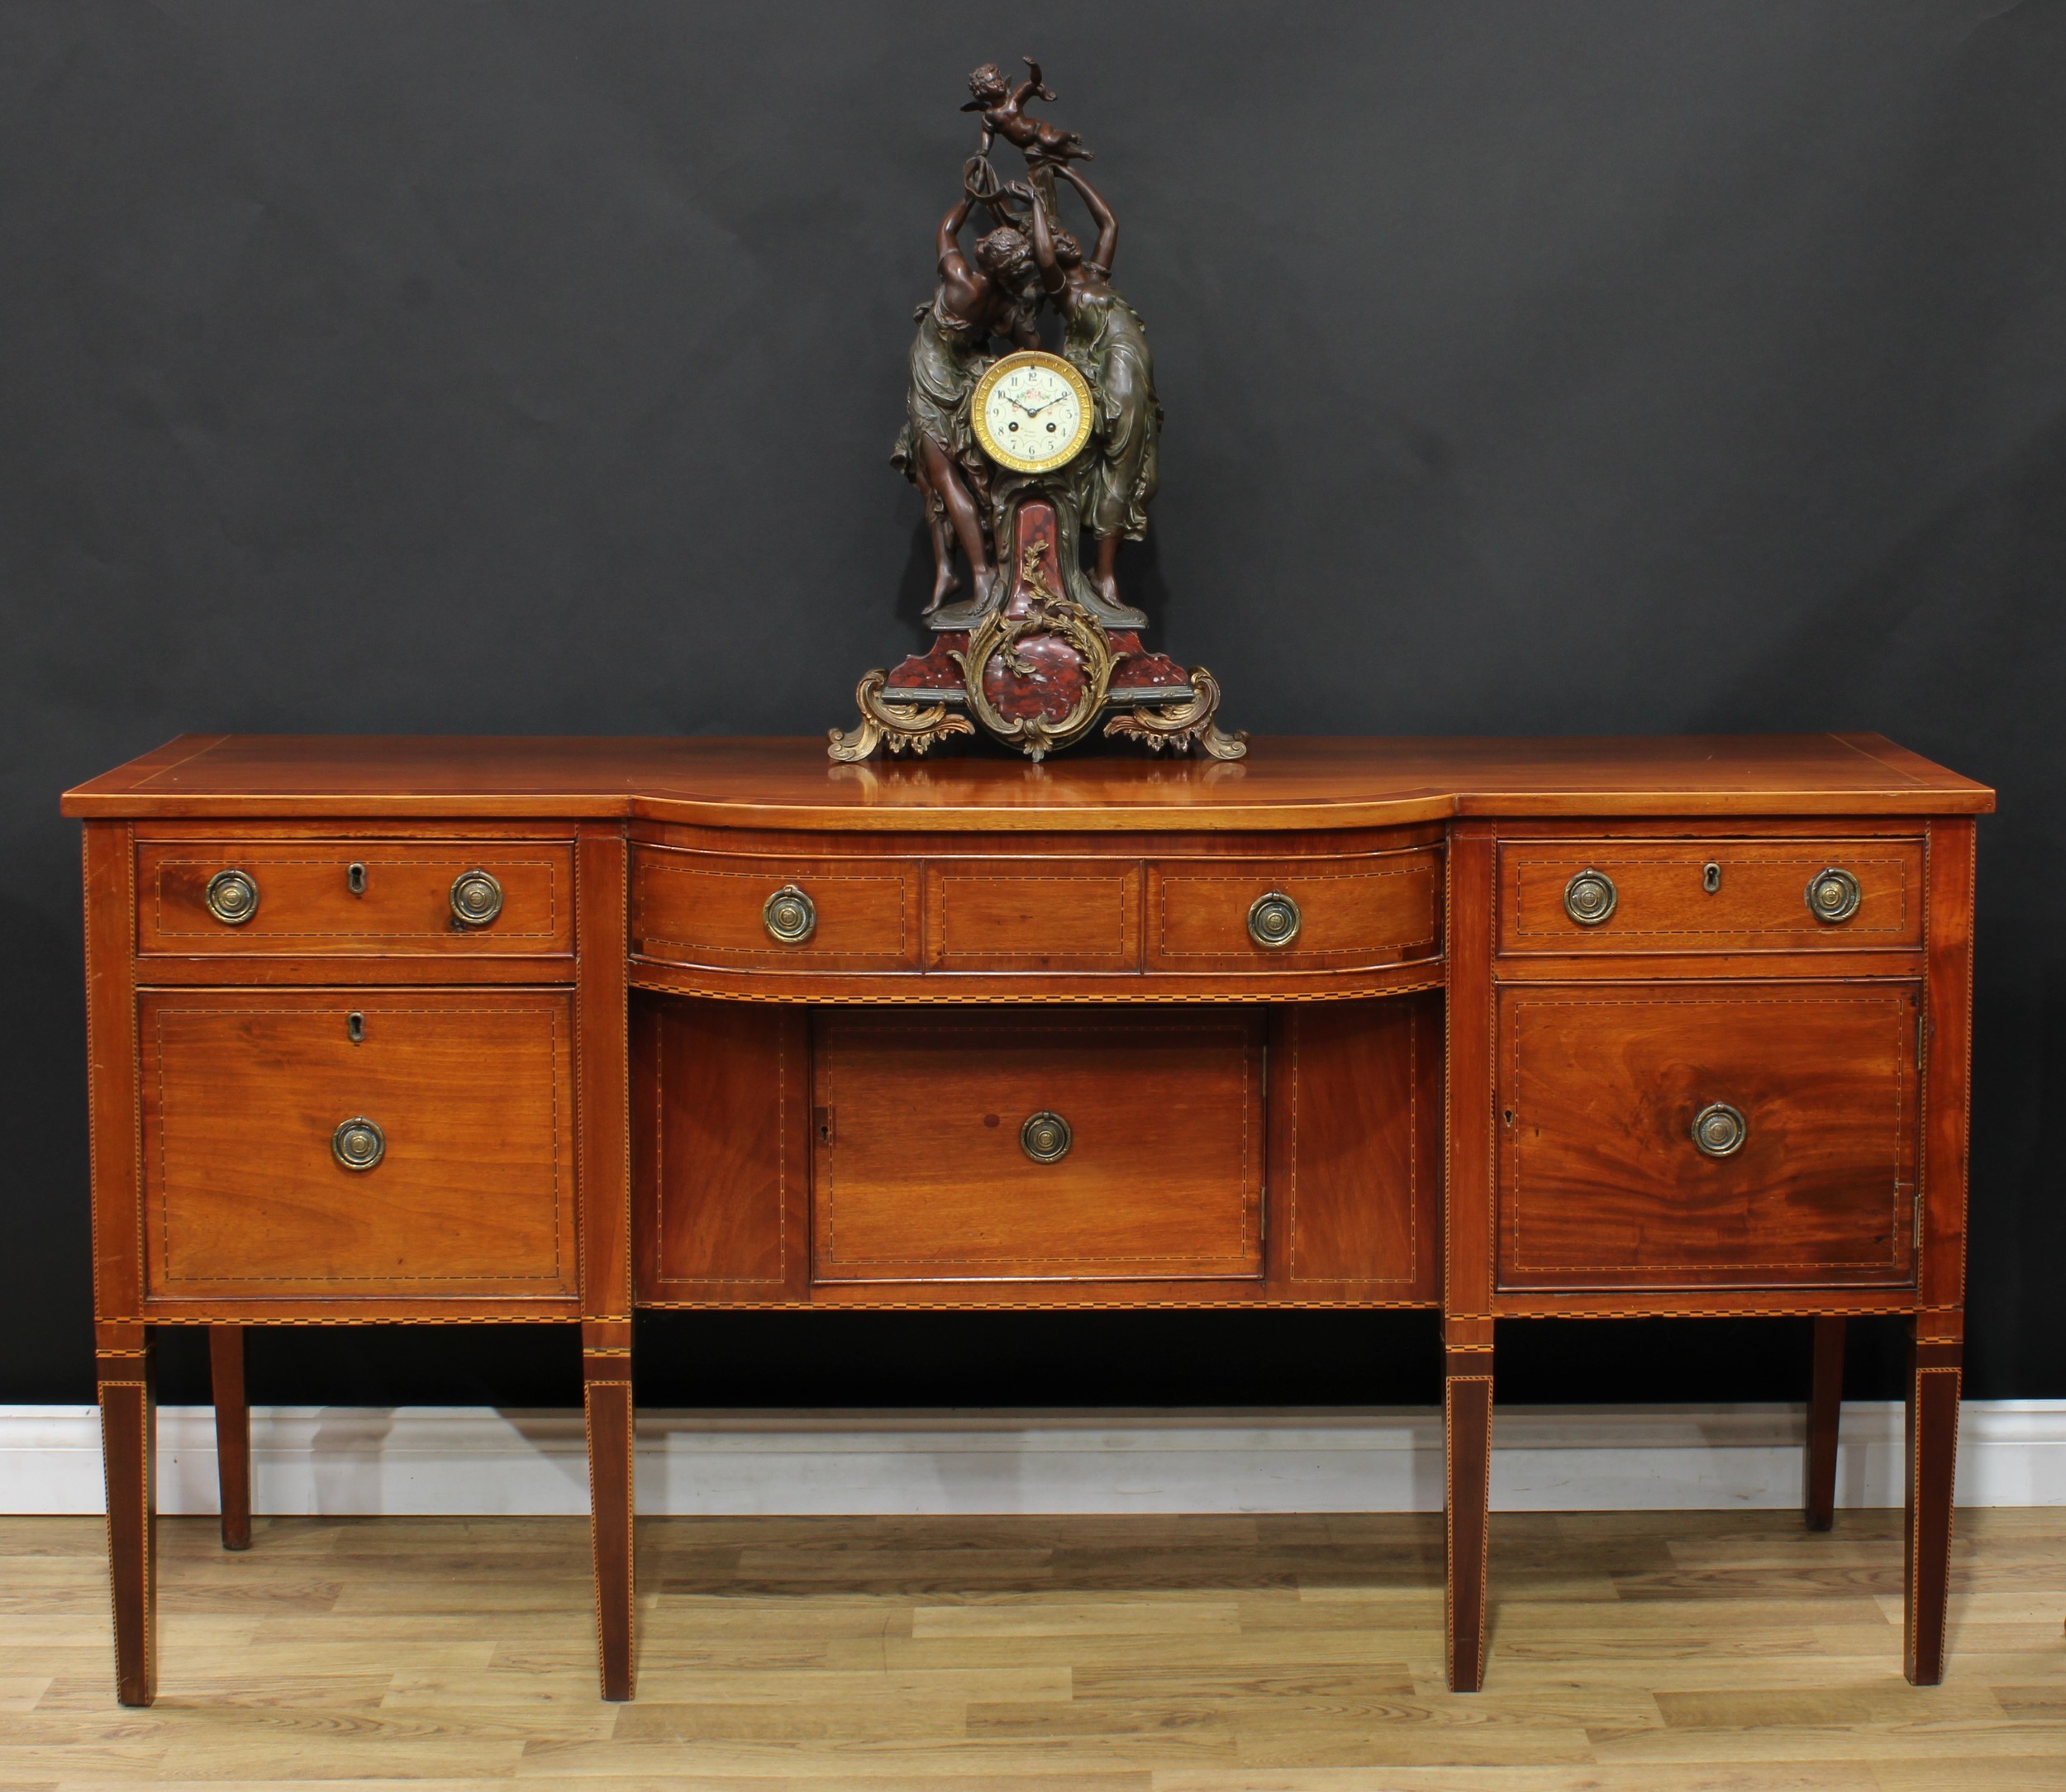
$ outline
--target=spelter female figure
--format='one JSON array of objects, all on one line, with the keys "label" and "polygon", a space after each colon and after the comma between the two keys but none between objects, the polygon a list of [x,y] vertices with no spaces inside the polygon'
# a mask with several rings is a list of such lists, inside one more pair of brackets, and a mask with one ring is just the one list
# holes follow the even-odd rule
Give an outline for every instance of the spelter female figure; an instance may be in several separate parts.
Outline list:
[{"label": "spelter female figure", "polygon": [[[1043,204],[1031,203],[1028,226],[1043,286],[1065,321],[1062,351],[1090,383],[1100,411],[1101,436],[1083,459],[1081,518],[1097,544],[1093,584],[1107,605],[1121,607],[1114,572],[1120,539],[1142,540],[1146,530],[1146,506],[1156,491],[1161,407],[1156,397],[1145,323],[1107,282],[1117,244],[1117,225],[1110,207],[1075,168],[1063,162],[1054,170],[1079,192],[1099,230],[1093,255],[1085,259],[1073,237],[1050,220]],[[1031,199],[1029,188],[1013,188]]]},{"label": "spelter female figure", "polygon": [[943,218],[936,238],[940,283],[933,299],[914,314],[918,326],[911,352],[907,420],[893,450],[893,462],[912,480],[925,502],[936,571],[926,614],[935,612],[959,584],[952,559],[957,540],[969,562],[975,601],[987,599],[993,572],[979,503],[987,489],[987,464],[969,426],[969,395],[992,359],[991,338],[1002,335],[1021,347],[1038,347],[1038,336],[1021,295],[1033,274],[1027,241],[1021,231],[1003,225],[978,239],[973,262],[962,253],[958,234],[977,201],[967,193]]}]

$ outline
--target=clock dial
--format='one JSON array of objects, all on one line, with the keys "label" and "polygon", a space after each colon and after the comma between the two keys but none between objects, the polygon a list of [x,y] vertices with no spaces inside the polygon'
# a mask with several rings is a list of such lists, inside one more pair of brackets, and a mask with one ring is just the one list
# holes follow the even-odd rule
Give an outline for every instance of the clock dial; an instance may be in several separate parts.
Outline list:
[{"label": "clock dial", "polygon": [[1035,472],[1062,466],[1074,458],[1088,440],[1091,419],[1088,388],[1076,369],[1061,358],[1040,351],[1023,351],[1002,358],[985,373],[973,396],[972,419],[979,443],[992,459],[1016,471]]}]

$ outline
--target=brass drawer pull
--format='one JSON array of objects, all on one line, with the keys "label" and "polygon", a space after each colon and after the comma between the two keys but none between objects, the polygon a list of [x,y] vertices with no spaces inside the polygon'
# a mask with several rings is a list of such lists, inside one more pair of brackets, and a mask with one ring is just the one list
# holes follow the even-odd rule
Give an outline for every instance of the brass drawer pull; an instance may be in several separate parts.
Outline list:
[{"label": "brass drawer pull", "polygon": [[226,925],[240,925],[249,921],[259,909],[259,892],[255,880],[242,870],[231,869],[216,873],[207,886],[204,901],[207,910],[215,919]]},{"label": "brass drawer pull", "polygon": [[793,884],[783,886],[769,896],[763,908],[764,924],[770,937],[787,945],[807,942],[814,935],[816,922],[815,906],[808,894]]},{"label": "brass drawer pull", "polygon": [[1596,926],[1606,921],[1614,912],[1619,895],[1609,876],[1588,867],[1573,876],[1567,884],[1564,901],[1568,915],[1580,925]]},{"label": "brass drawer pull", "polygon": [[1290,946],[1297,937],[1302,925],[1302,915],[1297,903],[1284,892],[1271,891],[1256,899],[1248,911],[1247,929],[1255,944],[1267,949],[1280,949]]},{"label": "brass drawer pull", "polygon": [[1747,1138],[1747,1123],[1741,1111],[1726,1103],[1712,1103],[1702,1109],[1692,1121],[1692,1140],[1702,1154],[1718,1159],[1731,1156],[1741,1148]]},{"label": "brass drawer pull", "polygon": [[1021,1143],[1027,1156],[1037,1163],[1055,1162],[1068,1153],[1073,1145],[1073,1130],[1062,1115],[1044,1110],[1030,1116],[1021,1127]]},{"label": "brass drawer pull", "polygon": [[385,1150],[385,1136],[378,1124],[368,1118],[355,1117],[341,1122],[333,1134],[331,1148],[336,1161],[345,1169],[357,1172],[370,1171],[382,1161]]},{"label": "brass drawer pull", "polygon": [[478,928],[492,924],[500,915],[503,904],[503,891],[499,881],[484,869],[475,868],[463,872],[453,881],[450,897],[450,909],[455,923],[463,927]]},{"label": "brass drawer pull", "polygon": [[1854,874],[1838,867],[1828,867],[1818,872],[1807,887],[1805,900],[1808,907],[1818,920],[1830,924],[1840,923],[1854,915],[1860,905],[1863,892]]}]

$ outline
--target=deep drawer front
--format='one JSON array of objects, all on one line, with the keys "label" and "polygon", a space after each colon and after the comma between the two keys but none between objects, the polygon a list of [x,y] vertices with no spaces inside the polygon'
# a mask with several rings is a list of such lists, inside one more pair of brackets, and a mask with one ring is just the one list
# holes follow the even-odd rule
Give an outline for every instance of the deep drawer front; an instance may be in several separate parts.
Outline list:
[{"label": "deep drawer front", "polygon": [[1924,941],[1924,844],[1920,839],[1749,839],[1716,838],[1705,840],[1532,839],[1503,842],[1499,849],[1499,947],[1507,954],[1913,949]]},{"label": "deep drawer front", "polygon": [[257,1295],[572,1296],[577,1293],[570,996],[544,991],[271,991],[248,996],[197,991],[145,993],[140,1012],[147,1290],[153,1296]]},{"label": "deep drawer front", "polygon": [[1035,1010],[1003,1015],[824,1010],[815,1020],[813,1276],[818,1282],[993,1278],[1256,1277],[1262,1272],[1261,1199],[1264,1155],[1262,1017],[1247,1010],[1090,1016]]},{"label": "deep drawer front", "polygon": [[929,862],[926,872],[929,969],[953,972],[1139,971],[1140,867],[1132,861],[989,858]]},{"label": "deep drawer front", "polygon": [[699,967],[762,970],[916,972],[922,928],[917,863],[911,860],[811,858],[707,853],[641,844],[634,848],[631,872],[631,932],[634,953],[654,960]]},{"label": "deep drawer front", "polygon": [[1374,967],[1438,953],[1440,938],[1441,854],[1430,848],[1369,855],[1289,860],[1162,860],[1149,864],[1147,874],[1146,962],[1150,968],[1166,972],[1289,971]]},{"label": "deep drawer front", "polygon": [[228,840],[145,843],[138,847],[137,931],[139,952],[181,956],[260,953],[286,955],[568,954],[573,951],[574,906],[571,847],[551,841]]},{"label": "deep drawer front", "polygon": [[1552,985],[1508,988],[1499,995],[1499,1284],[1503,1289],[1594,1289],[1852,1284],[1905,1286],[1913,1282],[1918,1134],[1918,985],[1626,984],[1609,991]]}]

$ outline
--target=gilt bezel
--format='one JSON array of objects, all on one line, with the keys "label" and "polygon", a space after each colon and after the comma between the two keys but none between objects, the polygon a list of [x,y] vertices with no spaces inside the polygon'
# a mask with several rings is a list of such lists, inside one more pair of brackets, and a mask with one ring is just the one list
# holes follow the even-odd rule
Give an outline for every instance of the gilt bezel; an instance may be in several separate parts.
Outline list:
[{"label": "gilt bezel", "polygon": [[[1092,388],[1079,371],[1064,358],[1044,350],[1021,350],[1001,357],[983,373],[970,398],[971,427],[979,445],[991,459],[1009,470],[1028,474],[1057,470],[1072,463],[1088,444],[1093,428]],[[1062,454],[1034,460],[1015,454],[997,442],[988,428],[984,413],[988,397],[1005,375],[1021,367],[1037,365],[1058,373],[1073,388],[1079,404],[1079,425],[1074,442]]]}]

